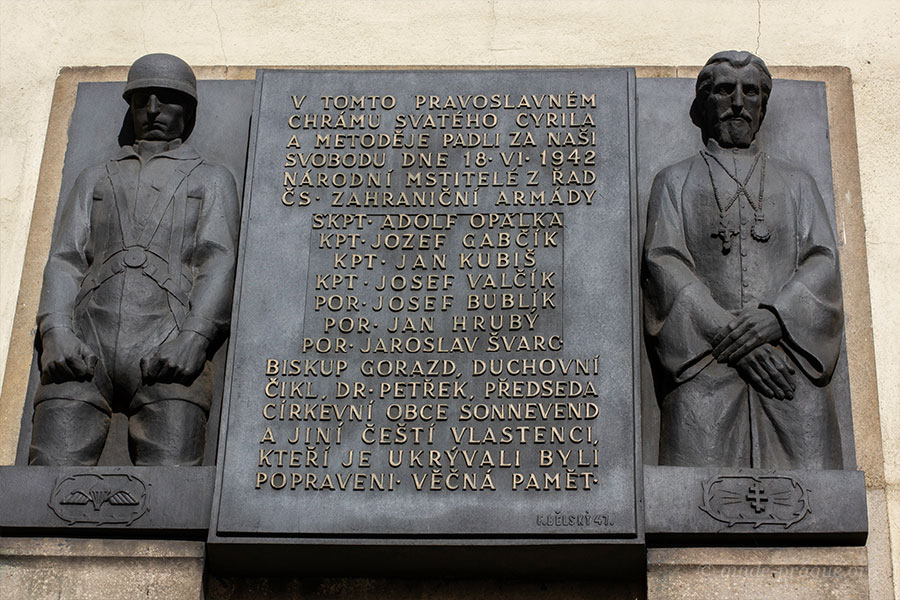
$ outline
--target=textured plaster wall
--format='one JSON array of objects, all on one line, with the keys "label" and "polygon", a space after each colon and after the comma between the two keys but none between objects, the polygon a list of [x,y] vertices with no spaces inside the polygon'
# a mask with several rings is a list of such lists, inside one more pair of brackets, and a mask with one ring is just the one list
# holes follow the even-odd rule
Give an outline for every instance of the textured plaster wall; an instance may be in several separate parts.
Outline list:
[{"label": "textured plaster wall", "polygon": [[[736,0],[726,3],[704,0],[621,2],[594,1],[448,0],[425,2],[391,1],[165,0],[122,2],[114,0],[0,0],[0,384],[5,364],[54,83],[60,66],[126,65],[146,52],[168,51],[195,65],[501,65],[686,65],[702,63],[712,52],[729,47],[758,52],[771,65],[844,65],[852,71],[866,235],[888,503],[892,514],[894,547],[900,540],[900,339],[900,297],[897,293],[897,255],[900,250],[900,122],[895,111],[900,93],[900,4],[894,0],[836,1]],[[18,429],[18,422],[0,422],[0,430]],[[900,553],[893,552],[894,572],[900,572]]]}]

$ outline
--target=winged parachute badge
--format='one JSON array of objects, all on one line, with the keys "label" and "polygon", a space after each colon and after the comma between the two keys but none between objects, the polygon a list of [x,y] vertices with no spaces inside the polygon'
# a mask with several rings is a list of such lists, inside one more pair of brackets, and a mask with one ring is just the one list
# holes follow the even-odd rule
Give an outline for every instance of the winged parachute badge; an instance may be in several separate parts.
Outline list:
[{"label": "winged parachute badge", "polygon": [[91,503],[95,511],[99,511],[104,502],[108,502],[112,505],[117,506],[134,506],[140,503],[126,490],[121,490],[114,492],[107,489],[92,489],[87,492],[80,490],[76,490],[60,501],[60,505],[83,505]]},{"label": "winged parachute badge", "polygon": [[149,511],[149,486],[134,475],[122,473],[84,473],[70,476],[61,480],[54,489],[49,505],[55,514],[70,525],[76,524],[113,525],[129,525]]}]

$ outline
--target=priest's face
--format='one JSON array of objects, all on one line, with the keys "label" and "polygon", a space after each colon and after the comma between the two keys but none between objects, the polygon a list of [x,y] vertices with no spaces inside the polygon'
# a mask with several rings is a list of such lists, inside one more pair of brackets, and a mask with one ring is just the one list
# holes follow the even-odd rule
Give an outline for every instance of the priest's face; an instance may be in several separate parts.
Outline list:
[{"label": "priest's face", "polygon": [[703,111],[707,134],[725,148],[746,148],[751,144],[759,128],[763,112],[763,93],[761,85],[762,74],[751,65],[736,68],[727,62],[716,64],[711,78],[712,82],[703,106]]}]

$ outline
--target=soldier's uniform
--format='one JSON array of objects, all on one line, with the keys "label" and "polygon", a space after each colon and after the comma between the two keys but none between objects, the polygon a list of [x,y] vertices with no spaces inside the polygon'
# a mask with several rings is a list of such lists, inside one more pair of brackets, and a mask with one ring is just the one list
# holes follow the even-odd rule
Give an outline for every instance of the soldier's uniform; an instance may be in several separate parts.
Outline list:
[{"label": "soldier's uniform", "polygon": [[[56,327],[70,328],[100,358],[90,381],[41,384],[35,399],[35,424],[31,452],[31,464],[96,464],[107,433],[111,412],[123,412],[130,417],[129,437],[135,464],[199,464],[202,458],[203,431],[211,400],[211,382],[208,365],[191,385],[172,383],[143,384],[140,360],[185,329],[214,340],[227,330],[233,287],[239,208],[234,178],[226,168],[206,162],[190,146],[174,139],[168,149],[145,159],[132,147],[123,147],[120,154],[105,164],[82,171],[63,210],[45,273],[38,319],[41,336]],[[71,420],[77,413],[79,428],[73,432]]]}]

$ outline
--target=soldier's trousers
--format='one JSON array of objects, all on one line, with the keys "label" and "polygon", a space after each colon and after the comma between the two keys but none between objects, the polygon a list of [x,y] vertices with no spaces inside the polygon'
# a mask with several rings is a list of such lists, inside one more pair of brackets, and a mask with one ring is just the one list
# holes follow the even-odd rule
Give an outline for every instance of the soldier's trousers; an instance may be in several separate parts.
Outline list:
[{"label": "soldier's trousers", "polygon": [[[161,400],[153,403],[142,405],[135,413],[128,415],[128,435],[129,453],[134,464],[139,466],[162,465],[199,466],[202,462],[205,442],[206,412],[198,405],[182,400]],[[112,416],[92,404],[74,399],[48,399],[35,406],[34,425],[29,462],[34,465],[91,466],[97,464],[105,444]]]}]

